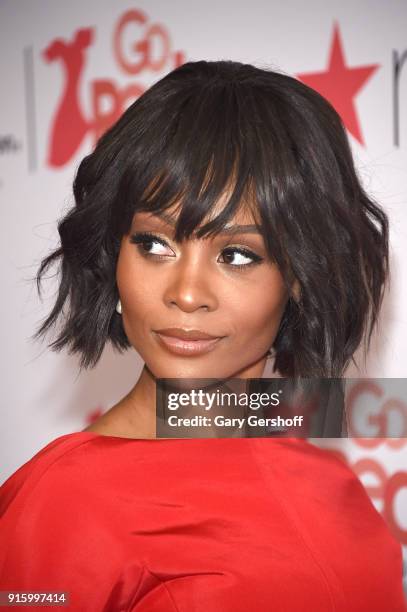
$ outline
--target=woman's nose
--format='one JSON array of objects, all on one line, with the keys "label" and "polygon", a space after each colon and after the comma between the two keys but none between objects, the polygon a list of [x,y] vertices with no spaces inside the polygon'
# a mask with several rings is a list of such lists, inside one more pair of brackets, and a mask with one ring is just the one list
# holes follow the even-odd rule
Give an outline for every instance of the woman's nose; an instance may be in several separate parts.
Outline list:
[{"label": "woman's nose", "polygon": [[210,272],[199,257],[189,257],[176,263],[173,269],[169,271],[167,277],[168,281],[164,293],[164,300],[166,305],[171,308],[176,307],[185,312],[193,312],[199,309],[204,309],[207,311],[214,311],[218,306],[218,302],[213,285]]}]

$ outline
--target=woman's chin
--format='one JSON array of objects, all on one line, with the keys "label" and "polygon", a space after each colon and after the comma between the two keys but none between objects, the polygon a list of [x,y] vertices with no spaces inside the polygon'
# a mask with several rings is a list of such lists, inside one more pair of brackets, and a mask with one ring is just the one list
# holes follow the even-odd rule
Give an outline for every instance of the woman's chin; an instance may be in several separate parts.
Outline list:
[{"label": "woman's chin", "polygon": [[228,369],[222,368],[215,364],[198,365],[193,364],[177,365],[179,366],[174,365],[161,367],[148,366],[150,370],[156,378],[165,379],[224,379],[234,377],[235,371]]}]

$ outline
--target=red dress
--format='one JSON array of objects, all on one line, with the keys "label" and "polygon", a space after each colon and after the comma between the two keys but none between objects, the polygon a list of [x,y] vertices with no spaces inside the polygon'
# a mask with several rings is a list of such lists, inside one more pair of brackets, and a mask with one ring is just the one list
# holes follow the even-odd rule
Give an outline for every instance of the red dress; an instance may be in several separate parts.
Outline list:
[{"label": "red dress", "polygon": [[292,439],[177,439],[135,440],[103,436],[89,432],[76,432],[53,440],[5,482],[0,491],[0,591],[64,591],[70,594],[69,610],[84,612],[119,611],[152,612],[399,612],[407,610],[402,588],[401,549],[351,470],[335,457],[305,441]]}]

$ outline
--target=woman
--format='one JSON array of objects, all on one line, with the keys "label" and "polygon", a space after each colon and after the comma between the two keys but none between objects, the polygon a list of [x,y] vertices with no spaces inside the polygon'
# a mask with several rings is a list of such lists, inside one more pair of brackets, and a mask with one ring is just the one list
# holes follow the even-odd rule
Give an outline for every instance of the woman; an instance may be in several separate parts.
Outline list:
[{"label": "woman", "polygon": [[134,346],[146,364],[131,392],[86,430],[58,437],[21,468],[1,488],[2,542],[0,557],[1,590],[69,592],[70,610],[200,611],[340,611],[405,610],[400,549],[351,470],[328,453],[297,439],[156,439],[155,403],[157,378],[260,379],[271,349],[275,354],[274,369],[283,377],[341,377],[364,337],[366,350],[378,315],[388,270],[388,223],[386,215],[364,192],[356,175],[346,136],[338,114],[320,95],[291,77],[237,62],[200,62],[186,63],[155,84],[129,108],[80,165],[74,184],[75,206],[58,225],[62,245],[41,263],[37,282],[51,265],[60,261],[61,276],[56,304],[38,332],[41,337],[58,321],[62,322],[52,348],[79,353],[83,368],[96,364],[108,339],[120,351]]}]

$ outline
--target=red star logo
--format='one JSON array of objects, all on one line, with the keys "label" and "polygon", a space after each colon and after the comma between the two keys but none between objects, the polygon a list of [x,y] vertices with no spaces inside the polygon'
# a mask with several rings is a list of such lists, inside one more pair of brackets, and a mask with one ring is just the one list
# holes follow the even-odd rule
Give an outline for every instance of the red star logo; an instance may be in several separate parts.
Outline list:
[{"label": "red star logo", "polygon": [[346,64],[338,24],[335,23],[328,67],[325,71],[318,72],[297,74],[298,78],[306,84],[316,90],[332,104],[341,117],[344,124],[348,130],[360,144],[364,145],[363,139],[354,103],[354,99],[361,88],[377,69],[380,65],[376,64],[349,68]]}]

